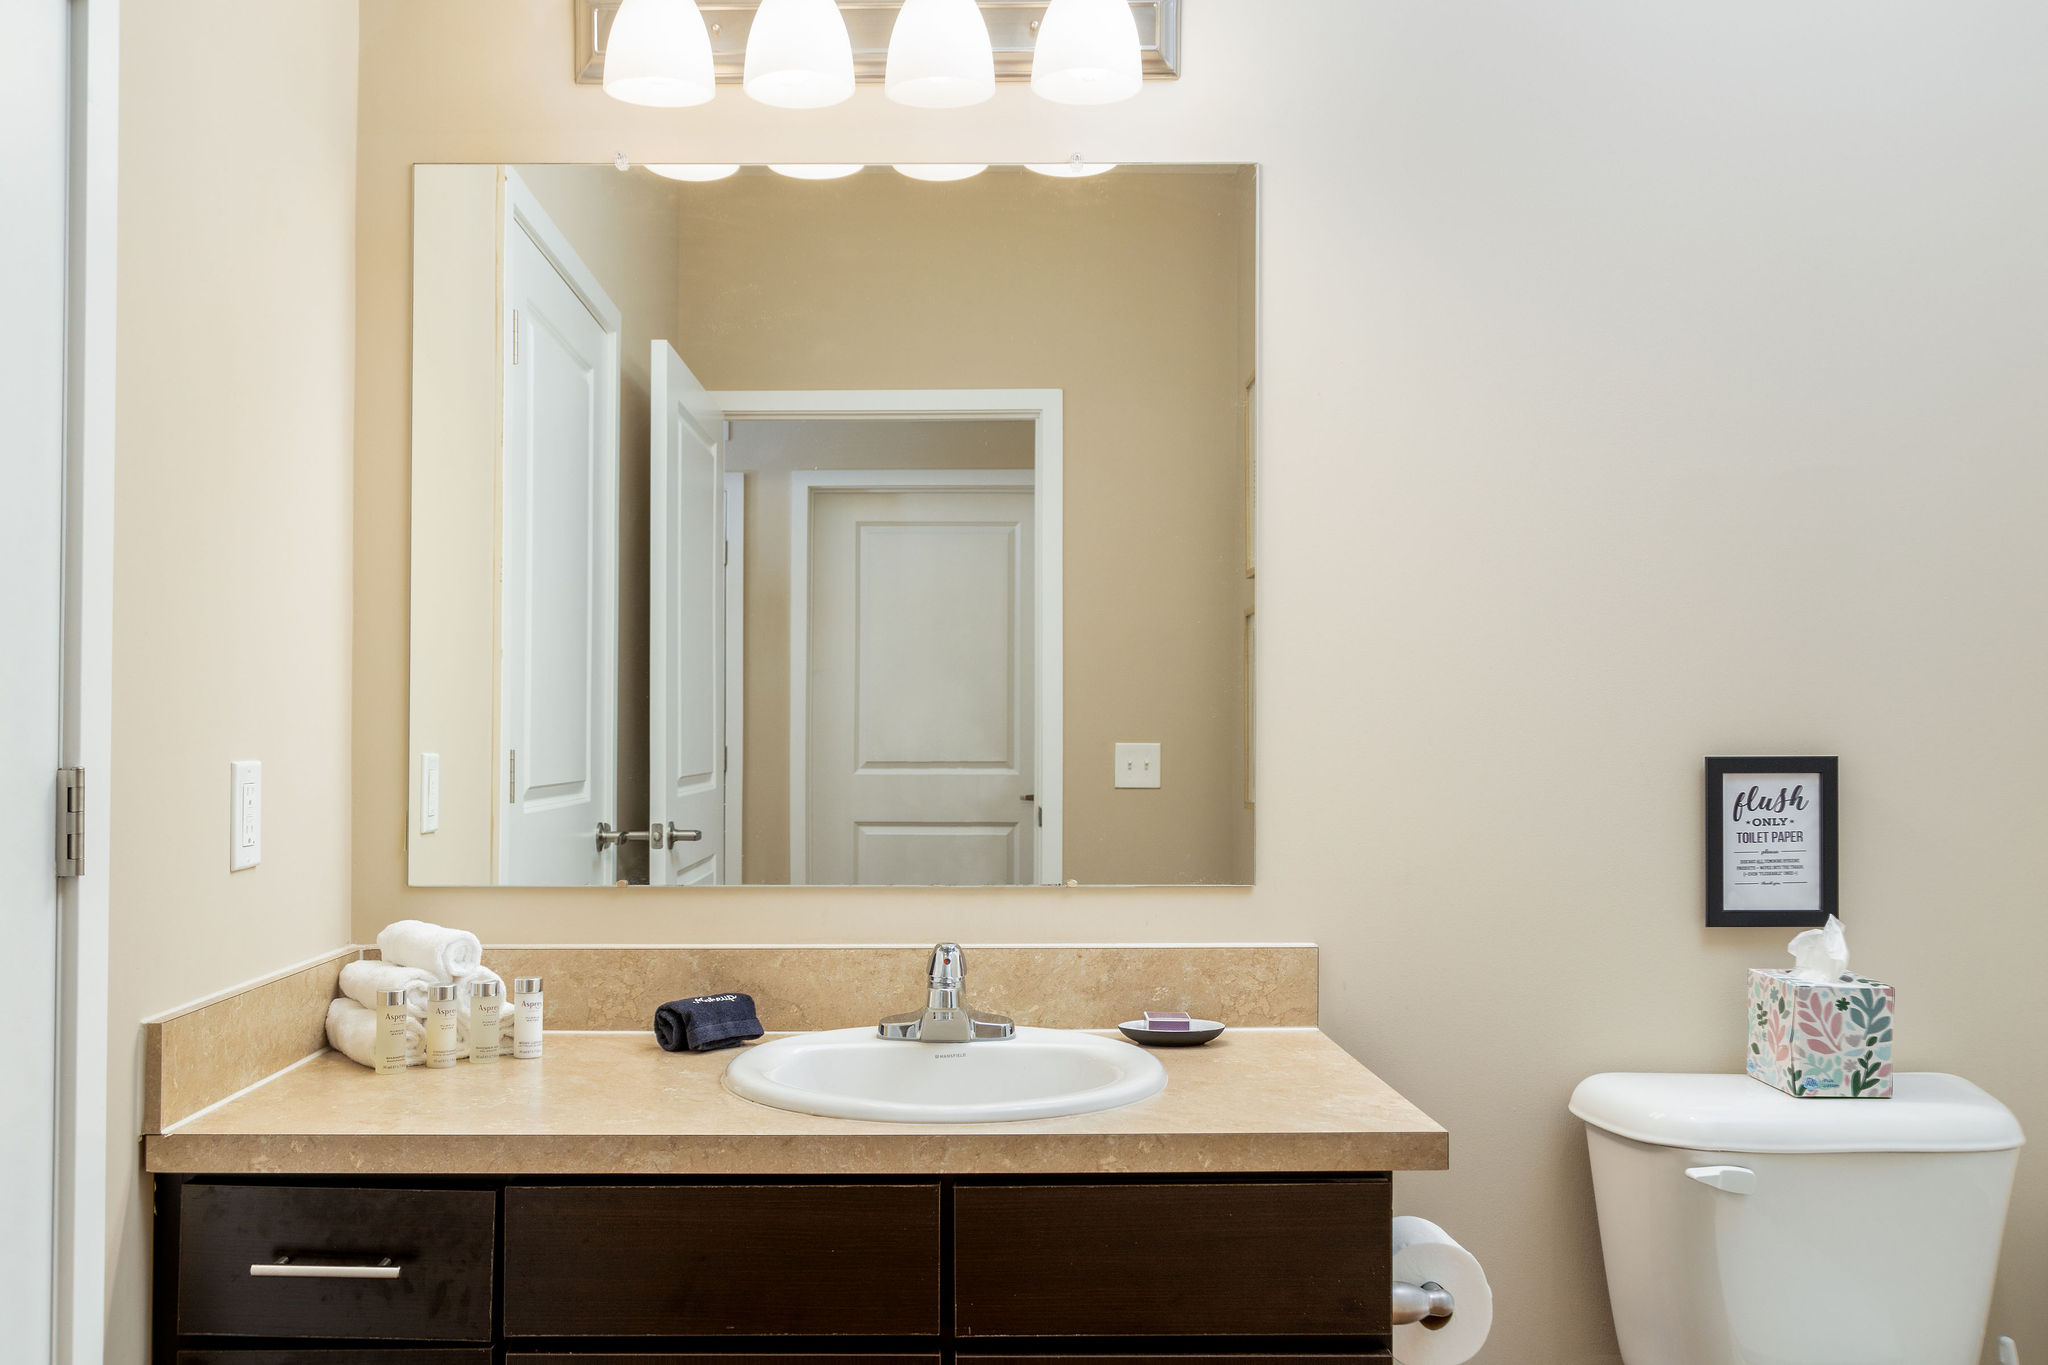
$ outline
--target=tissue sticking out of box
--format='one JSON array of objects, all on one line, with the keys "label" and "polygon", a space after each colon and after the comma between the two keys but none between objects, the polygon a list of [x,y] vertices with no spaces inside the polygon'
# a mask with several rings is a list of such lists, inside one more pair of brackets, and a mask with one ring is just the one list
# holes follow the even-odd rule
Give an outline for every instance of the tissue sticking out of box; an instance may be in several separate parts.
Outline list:
[{"label": "tissue sticking out of box", "polygon": [[1830,915],[1822,928],[1806,930],[1795,936],[1787,947],[1795,962],[1792,979],[1821,983],[1835,983],[1847,974],[1849,955],[1844,932],[1837,917]]}]

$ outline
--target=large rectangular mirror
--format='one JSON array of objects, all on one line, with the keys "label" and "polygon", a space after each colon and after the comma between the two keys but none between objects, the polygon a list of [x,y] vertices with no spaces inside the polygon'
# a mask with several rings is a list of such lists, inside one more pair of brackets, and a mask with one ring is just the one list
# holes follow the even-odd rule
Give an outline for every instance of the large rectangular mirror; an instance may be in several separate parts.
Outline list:
[{"label": "large rectangular mirror", "polygon": [[1256,173],[1250,166],[1149,166],[1053,176],[1011,166],[937,183],[882,167],[814,181],[753,167],[709,182],[608,165],[420,165],[414,187],[409,866],[413,885],[779,885],[1232,884],[1252,881],[1253,807]]}]

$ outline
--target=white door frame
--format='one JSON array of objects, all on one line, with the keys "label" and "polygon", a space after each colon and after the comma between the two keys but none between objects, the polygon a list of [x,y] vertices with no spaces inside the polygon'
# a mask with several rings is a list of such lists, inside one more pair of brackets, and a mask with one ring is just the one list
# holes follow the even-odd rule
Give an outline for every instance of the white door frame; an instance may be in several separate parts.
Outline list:
[{"label": "white door frame", "polygon": [[[503,206],[500,243],[500,355],[513,355],[511,310],[503,306],[504,275],[512,258],[516,235],[523,233],[550,263],[603,327],[612,376],[622,374],[622,313],[522,179],[509,165],[503,169]],[[593,696],[609,699],[609,722],[599,742],[599,752],[606,754],[609,780],[598,804],[598,821],[618,826],[618,686],[617,681],[618,587],[619,386],[615,383],[598,400],[612,454],[605,505],[610,521],[607,552],[599,562],[598,600],[606,604],[595,649],[601,674],[593,683]],[[507,685],[504,656],[503,599],[505,533],[503,523],[503,430],[501,426],[499,531],[496,541],[500,616],[493,735],[498,774],[496,793],[511,787],[505,736]],[[511,884],[507,874],[509,853],[503,833],[505,801],[493,795],[492,858],[494,884]],[[599,885],[610,885],[618,868],[615,848],[604,851]],[[509,387],[508,369],[500,378],[501,394]]]},{"label": "white door frame", "polygon": [[70,198],[67,326],[63,761],[84,770],[87,824],[82,875],[61,883],[59,1063],[55,1337],[56,1359],[64,1365],[98,1365],[104,1356],[107,1256],[107,1125],[110,831],[112,727],[116,327],[121,0],[71,0]]},{"label": "white door frame", "polygon": [[[1063,882],[1063,390],[1053,389],[939,389],[935,390],[807,390],[725,391],[713,395],[731,420],[1028,420],[1034,423],[1036,680],[1035,699],[1036,790],[1044,823],[1037,840],[1037,883],[1056,884]],[[801,823],[792,823],[790,852],[791,884],[804,884]],[[804,745],[794,698],[800,681],[793,667],[791,762],[799,763]],[[792,646],[796,646],[797,609],[808,586],[804,581],[791,582]],[[808,496],[794,502],[808,512]],[[807,531],[792,544],[807,544]]]},{"label": "white door frame", "polygon": [[743,806],[745,759],[744,734],[745,696],[745,473],[726,471],[723,490],[725,633],[724,869],[726,886],[743,884]]}]

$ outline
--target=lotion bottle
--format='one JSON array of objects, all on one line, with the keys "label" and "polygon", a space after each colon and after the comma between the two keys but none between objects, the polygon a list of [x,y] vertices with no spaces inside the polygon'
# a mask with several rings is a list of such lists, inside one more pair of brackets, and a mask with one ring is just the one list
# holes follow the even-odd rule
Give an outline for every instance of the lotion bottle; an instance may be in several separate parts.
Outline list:
[{"label": "lotion bottle", "polygon": [[429,1068],[444,1069],[455,1067],[459,1056],[458,1021],[458,987],[453,984],[437,984],[431,988],[426,1025],[426,1063]]},{"label": "lotion bottle", "polygon": [[499,981],[477,980],[470,983],[470,1058],[473,1064],[495,1063],[501,1056],[501,989]]},{"label": "lotion bottle", "polygon": [[405,990],[379,991],[372,1051],[374,1071],[378,1076],[403,1073],[407,1065],[407,1031],[409,1021]]},{"label": "lotion bottle", "polygon": [[543,977],[515,977],[514,984],[514,1035],[513,1054],[516,1059],[540,1059],[542,1054],[543,1016]]}]

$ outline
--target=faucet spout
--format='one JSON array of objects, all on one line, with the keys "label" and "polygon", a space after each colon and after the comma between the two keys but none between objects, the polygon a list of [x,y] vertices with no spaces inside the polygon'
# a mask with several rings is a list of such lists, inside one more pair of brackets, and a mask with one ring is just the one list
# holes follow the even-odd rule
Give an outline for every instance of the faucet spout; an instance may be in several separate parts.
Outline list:
[{"label": "faucet spout", "polygon": [[878,1034],[884,1038],[909,1041],[955,1043],[1013,1038],[1016,1026],[1008,1017],[975,1011],[963,999],[965,973],[964,954],[958,944],[943,941],[933,947],[928,968],[928,998],[924,1009],[888,1017],[878,1023]]}]

